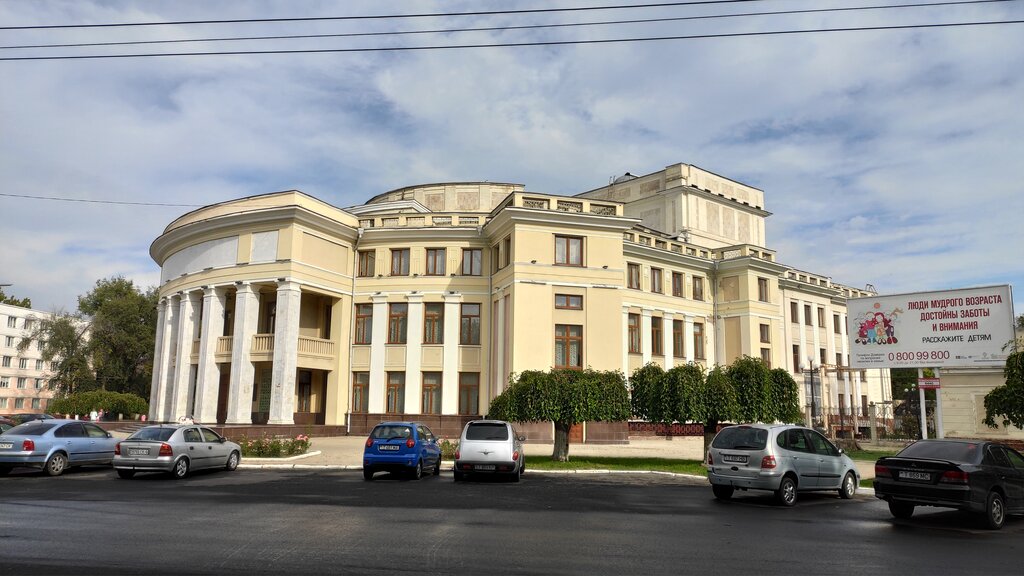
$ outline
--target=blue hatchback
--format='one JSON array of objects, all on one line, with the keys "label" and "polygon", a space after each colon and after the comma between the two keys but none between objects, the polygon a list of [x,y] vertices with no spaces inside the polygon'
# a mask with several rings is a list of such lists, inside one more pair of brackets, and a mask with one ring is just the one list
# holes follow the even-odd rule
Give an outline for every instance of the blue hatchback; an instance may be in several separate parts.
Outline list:
[{"label": "blue hatchback", "polygon": [[415,479],[421,478],[425,470],[429,470],[435,475],[440,474],[441,450],[437,439],[426,425],[415,422],[382,422],[372,430],[365,443],[363,462],[363,474],[365,480],[372,480],[374,473],[380,471],[403,472]]}]

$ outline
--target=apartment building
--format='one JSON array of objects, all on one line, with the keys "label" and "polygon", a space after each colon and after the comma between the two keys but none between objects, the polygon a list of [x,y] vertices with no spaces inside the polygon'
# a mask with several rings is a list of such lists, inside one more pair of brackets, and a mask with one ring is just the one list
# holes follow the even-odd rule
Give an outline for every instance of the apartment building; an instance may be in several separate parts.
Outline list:
[{"label": "apartment building", "polygon": [[32,332],[33,324],[43,318],[50,316],[50,313],[0,303],[0,414],[31,413],[44,413],[53,394],[47,385],[51,367],[50,363],[43,360],[38,341],[34,341],[22,352],[17,349],[21,340]]}]

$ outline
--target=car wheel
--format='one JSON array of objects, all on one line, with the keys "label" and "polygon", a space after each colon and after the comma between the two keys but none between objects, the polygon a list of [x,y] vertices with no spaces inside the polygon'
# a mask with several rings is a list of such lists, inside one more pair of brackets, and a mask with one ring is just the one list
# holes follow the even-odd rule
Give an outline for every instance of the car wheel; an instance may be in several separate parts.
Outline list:
[{"label": "car wheel", "polygon": [[240,460],[240,454],[236,451],[232,451],[228,458],[225,466],[225,470],[230,471],[236,470],[239,464]]},{"label": "car wheel", "polygon": [[734,492],[734,488],[732,486],[718,485],[712,485],[713,493],[716,499],[723,500],[727,500],[731,498]]},{"label": "car wheel", "polygon": [[998,530],[1003,526],[1005,519],[1006,512],[1002,495],[994,491],[988,495],[985,511],[985,516],[986,524],[989,529]]},{"label": "car wheel", "polygon": [[513,482],[519,482],[521,479],[522,471],[521,467],[517,467],[516,471],[511,474],[510,480]]},{"label": "car wheel", "polygon": [[374,472],[372,469],[368,468],[364,468],[363,470],[363,474],[364,480],[368,481],[372,481],[374,477]]},{"label": "car wheel", "polygon": [[779,503],[787,507],[795,505],[797,498],[797,484],[791,476],[785,476],[780,483],[779,489],[775,491],[775,497]]},{"label": "car wheel", "polygon": [[895,518],[906,519],[910,518],[913,514],[915,506],[907,503],[894,501],[889,501],[889,508],[890,512]]},{"label": "car wheel", "polygon": [[850,499],[856,494],[857,484],[855,476],[853,472],[848,472],[844,478],[840,489],[839,490],[839,494],[842,499]]},{"label": "car wheel", "polygon": [[463,481],[464,477],[463,473],[462,473],[457,470],[453,470],[453,478],[454,482],[458,482]]},{"label": "car wheel", "polygon": [[50,476],[58,476],[62,474],[67,466],[67,457],[61,453],[54,453],[47,461],[44,468],[46,473]]},{"label": "car wheel", "polygon": [[188,473],[189,469],[189,461],[185,458],[180,458],[174,465],[172,472],[173,477],[176,479],[182,479],[186,477]]},{"label": "car wheel", "polygon": [[118,469],[116,471],[119,478],[126,479],[131,479],[135,475],[135,471],[133,470]]},{"label": "car wheel", "polygon": [[412,479],[418,480],[422,478],[423,474],[423,464],[422,459],[417,461],[417,464],[415,468],[412,472]]},{"label": "car wheel", "polygon": [[438,476],[440,475],[441,467],[440,469],[441,464],[441,460],[440,456],[439,456],[435,463],[433,470],[433,474],[434,476]]}]

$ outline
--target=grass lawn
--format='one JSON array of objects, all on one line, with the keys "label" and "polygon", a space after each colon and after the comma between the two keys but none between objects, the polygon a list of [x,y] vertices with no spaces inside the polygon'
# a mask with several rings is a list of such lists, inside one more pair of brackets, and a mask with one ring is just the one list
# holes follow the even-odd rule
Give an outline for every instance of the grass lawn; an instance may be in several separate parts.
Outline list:
[{"label": "grass lawn", "polygon": [[850,459],[868,461],[873,462],[882,457],[895,455],[900,450],[853,450],[846,452]]},{"label": "grass lawn", "polygon": [[570,459],[567,463],[554,461],[548,456],[526,456],[526,469],[545,470],[616,470],[661,471],[706,476],[706,472],[701,461],[655,458],[604,457],[594,456],[574,456],[570,455]]}]

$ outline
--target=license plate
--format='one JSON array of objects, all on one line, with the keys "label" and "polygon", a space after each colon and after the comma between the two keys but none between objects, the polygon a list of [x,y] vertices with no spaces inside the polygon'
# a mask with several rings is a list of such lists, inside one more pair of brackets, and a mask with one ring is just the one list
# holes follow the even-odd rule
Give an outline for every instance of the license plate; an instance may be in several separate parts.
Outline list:
[{"label": "license plate", "polygon": [[149,456],[149,450],[144,448],[128,448],[128,456]]},{"label": "license plate", "polygon": [[474,468],[476,470],[487,471],[491,471],[495,470],[495,465],[475,465]]},{"label": "license plate", "polygon": [[745,455],[733,455],[725,454],[722,456],[723,462],[732,463],[741,463],[745,464],[749,458]]},{"label": "license plate", "polygon": [[399,445],[392,445],[387,444],[383,445],[378,445],[378,450],[383,451],[397,451],[401,448],[400,447]]},{"label": "license plate", "polygon": [[903,471],[899,471],[898,476],[901,479],[916,480],[920,480],[927,481],[931,479],[931,475],[929,473],[925,472]]},{"label": "license plate", "polygon": [[0,449],[8,449],[13,448],[13,443],[6,442],[4,443],[0,443]]}]

